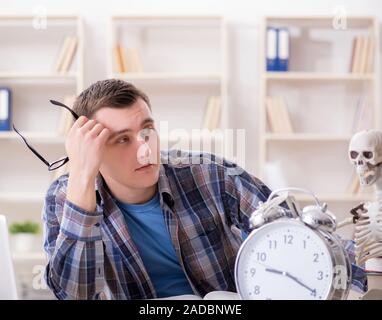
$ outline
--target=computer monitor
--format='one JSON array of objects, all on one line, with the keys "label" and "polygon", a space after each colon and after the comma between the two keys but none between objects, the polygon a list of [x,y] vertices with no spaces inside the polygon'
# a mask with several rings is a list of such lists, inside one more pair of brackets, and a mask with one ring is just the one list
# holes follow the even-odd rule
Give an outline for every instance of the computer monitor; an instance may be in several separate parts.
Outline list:
[{"label": "computer monitor", "polygon": [[7,227],[6,220],[4,216],[0,215],[0,300],[13,300],[17,299],[17,293],[15,277],[10,249],[9,244],[8,232]]}]

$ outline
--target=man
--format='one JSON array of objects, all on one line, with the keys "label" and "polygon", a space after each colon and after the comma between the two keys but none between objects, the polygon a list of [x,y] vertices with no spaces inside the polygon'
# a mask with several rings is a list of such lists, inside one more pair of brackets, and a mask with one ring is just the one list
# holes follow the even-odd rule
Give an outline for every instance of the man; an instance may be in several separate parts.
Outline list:
[{"label": "man", "polygon": [[265,201],[271,192],[261,181],[227,160],[203,153],[173,154],[159,150],[159,140],[148,97],[141,91],[125,81],[112,79],[95,83],[79,95],[74,104],[74,111],[81,116],[74,124],[68,134],[65,145],[69,158],[69,172],[52,183],[48,190],[43,211],[45,226],[45,249],[49,258],[45,276],[48,285],[59,299],[144,299],[189,294],[203,295],[214,290],[235,291],[234,272],[234,263],[242,238],[237,231],[250,232],[248,218],[255,209],[259,201]]}]

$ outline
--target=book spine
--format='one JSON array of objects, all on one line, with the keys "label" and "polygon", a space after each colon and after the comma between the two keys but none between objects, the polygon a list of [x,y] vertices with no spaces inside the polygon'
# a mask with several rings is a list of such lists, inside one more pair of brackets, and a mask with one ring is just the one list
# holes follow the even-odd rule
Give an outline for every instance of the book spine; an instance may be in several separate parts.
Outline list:
[{"label": "book spine", "polygon": [[290,44],[289,33],[288,29],[284,28],[280,28],[278,31],[277,41],[278,45],[277,46],[278,50],[277,55],[277,71],[288,71],[289,64]]},{"label": "book spine", "polygon": [[63,44],[60,51],[59,56],[57,60],[55,70],[56,72],[60,72],[66,56],[68,49],[69,44],[70,46],[70,39],[72,39],[68,36],[65,36]]},{"label": "book spine", "polygon": [[5,88],[0,88],[0,131],[10,131],[11,127],[11,93],[9,89]]},{"label": "book spine", "polygon": [[357,38],[353,38],[352,45],[350,60],[349,67],[349,72],[353,72],[354,67],[355,55],[356,48],[357,42]]},{"label": "book spine", "polygon": [[266,55],[266,67],[267,71],[277,71],[277,29],[275,28],[268,28],[267,30],[267,34]]},{"label": "book spine", "polygon": [[355,73],[360,73],[361,61],[361,55],[363,44],[363,37],[357,37],[356,40],[356,45],[352,72]]}]

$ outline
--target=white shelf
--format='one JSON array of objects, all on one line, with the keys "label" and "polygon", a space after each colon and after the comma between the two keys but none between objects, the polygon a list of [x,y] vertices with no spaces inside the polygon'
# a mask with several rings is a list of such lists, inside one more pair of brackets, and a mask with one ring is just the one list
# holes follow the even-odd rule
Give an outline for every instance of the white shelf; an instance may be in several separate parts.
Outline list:
[{"label": "white shelf", "polygon": [[[21,134],[29,141],[35,141],[47,143],[55,143],[60,144],[64,143],[65,138],[64,137],[57,134],[52,133],[40,132],[26,132],[20,131]],[[0,141],[3,140],[19,140],[19,138],[22,143],[24,143],[21,138],[16,132],[12,131],[0,131]]]},{"label": "white shelf", "polygon": [[190,27],[194,28],[197,27],[201,27],[206,28],[219,26],[223,20],[222,16],[204,15],[114,15],[112,18],[113,23],[120,24],[126,23],[130,26],[135,27],[149,28],[172,27]]},{"label": "white shelf", "polygon": [[270,141],[289,141],[293,142],[294,141],[299,142],[304,141],[315,142],[313,141],[332,142],[350,142],[352,135],[350,134],[341,135],[331,134],[318,134],[302,133],[282,134],[268,133],[264,135],[265,140]]},{"label": "white shelf", "polygon": [[[201,127],[203,120],[200,114],[204,111],[210,96],[221,96],[221,109],[220,128],[228,128],[227,95],[228,84],[227,65],[228,58],[226,21],[223,16],[207,15],[133,15],[116,15],[111,17],[109,27],[109,39],[107,49],[107,69],[108,77],[126,80],[134,83],[148,95],[155,109],[156,119],[169,121],[170,129],[177,128],[196,129]],[[136,69],[124,69],[127,70],[141,70],[141,72],[132,72],[120,73],[121,69],[116,60],[115,49],[118,44],[125,49],[131,48],[137,50],[139,65]],[[166,38],[166,45],[162,40]],[[128,62],[128,56],[126,51],[126,59]]]},{"label": "white shelf", "polygon": [[[1,54],[0,79],[1,84],[11,89],[11,111],[12,121],[26,139],[38,150],[49,159],[58,159],[57,155],[61,156],[65,138],[57,132],[64,109],[50,105],[49,98],[64,102],[66,97],[78,94],[83,88],[83,26],[81,17],[76,15],[47,15],[46,29],[41,31],[34,27],[33,23],[36,16],[30,15],[0,15],[0,30],[3,34],[0,49]],[[46,167],[28,150],[20,136],[11,127],[11,131],[0,131],[0,145],[3,150],[9,149],[11,153],[9,157],[3,158],[1,174],[3,178],[0,194],[0,202],[1,212],[6,215],[10,222],[28,219],[41,222],[41,210],[51,176]],[[64,39],[68,36],[75,36],[78,40],[76,51],[68,72],[55,72],[58,58],[63,47]],[[30,253],[14,256],[15,261],[32,260],[41,260],[42,255],[38,253]],[[22,162],[29,157],[33,162]]]},{"label": "white shelf", "polygon": [[45,194],[44,193],[36,192],[0,192],[0,202],[3,203],[39,203],[43,201],[45,196]]},{"label": "white shelf", "polygon": [[[266,19],[267,23],[271,24],[294,25],[311,28],[328,28],[333,29],[333,16],[319,15],[311,15],[297,16],[299,15],[281,16],[283,15],[278,16],[267,16]],[[373,16],[346,15],[347,28],[363,28],[372,27],[373,24],[376,18]]]},{"label": "white shelf", "polygon": [[71,85],[76,86],[76,83],[78,80],[77,74],[75,72],[61,73],[46,73],[24,72],[0,72],[0,80],[3,84],[7,84],[7,83],[16,85],[19,84],[42,85],[40,84],[49,85]]},{"label": "white shelf", "polygon": [[113,77],[121,79],[130,80],[157,80],[161,81],[174,80],[198,81],[215,81],[217,82],[221,80],[221,74],[200,74],[180,73],[168,72],[170,73],[160,72],[157,73],[153,72],[152,73],[146,72],[141,73],[113,73]]},{"label": "white shelf", "polygon": [[[265,17],[261,26],[260,53],[260,96],[259,117],[260,147],[259,154],[260,172],[259,177],[271,183],[272,179],[277,180],[276,171],[272,172],[272,163],[278,163],[281,171],[280,175],[284,174],[282,184],[303,185],[315,192],[322,190],[322,194],[316,194],[321,202],[333,202],[340,212],[349,208],[350,203],[374,200],[374,193],[346,194],[349,176],[354,170],[348,158],[348,146],[354,134],[352,128],[357,127],[357,131],[366,128],[380,128],[380,57],[377,50],[374,59],[374,65],[370,73],[352,73],[348,71],[355,37],[360,36],[369,36],[373,38],[376,48],[379,48],[379,23],[375,16],[346,16],[347,28],[338,32],[333,25],[333,16],[269,16]],[[289,72],[267,71],[266,57],[267,27],[288,27],[290,39]],[[267,111],[267,97],[279,97],[284,99],[294,132],[290,133],[282,133],[270,132]],[[366,103],[370,117],[363,115],[356,119],[361,103]],[[300,201],[311,202],[310,196],[296,196]]]},{"label": "white shelf", "polygon": [[263,75],[266,80],[297,80],[310,81],[308,80],[317,81],[369,81],[374,80],[375,76],[374,74],[370,74],[342,73],[329,73],[307,72],[291,72],[267,72]]}]

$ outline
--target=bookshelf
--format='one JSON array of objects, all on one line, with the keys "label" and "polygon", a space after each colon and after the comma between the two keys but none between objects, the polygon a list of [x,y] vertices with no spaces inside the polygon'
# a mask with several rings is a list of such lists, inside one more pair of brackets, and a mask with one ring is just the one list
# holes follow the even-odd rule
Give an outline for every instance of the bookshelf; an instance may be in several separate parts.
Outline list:
[{"label": "bookshelf", "polygon": [[[227,34],[225,18],[218,16],[182,16],[170,15],[156,16],[118,15],[110,18],[107,70],[109,78],[117,78],[129,81],[147,93],[151,101],[154,116],[161,135],[161,148],[201,149],[212,152],[217,150],[216,143],[221,143],[221,135],[205,130],[201,133],[197,131],[204,128],[209,98],[213,96],[220,97],[219,110],[212,113],[217,117],[210,129],[228,129],[227,100]],[[202,140],[212,140],[212,144],[203,144]],[[159,124],[164,120],[168,121],[164,127]],[[205,145],[211,145],[206,150]]]},{"label": "bookshelf", "polygon": [[[35,28],[33,24],[34,17],[30,15],[0,15],[0,86],[10,88],[12,93],[11,114],[11,121],[37,150],[45,156],[50,162],[65,154],[64,141],[64,136],[58,132],[63,110],[50,104],[49,99],[53,99],[64,102],[67,96],[74,96],[83,90],[83,27],[81,17],[74,15],[47,15],[47,28]],[[0,213],[6,216],[8,224],[30,220],[37,222],[42,226],[41,215],[45,193],[52,179],[52,175],[42,163],[28,150],[19,136],[13,131],[0,131],[0,148],[6,151],[6,156],[0,157]],[[42,234],[40,234],[41,245],[32,252],[22,253],[13,252],[15,268],[19,278],[24,280],[19,285],[21,298],[27,298],[34,291],[30,288],[33,265],[44,263],[45,257],[42,247]],[[64,48],[65,39],[69,36],[73,37],[72,48]],[[57,65],[61,54],[62,64],[65,60],[65,67],[58,69]]]},{"label": "bookshelf", "polygon": [[[346,30],[335,30],[332,25],[332,16],[266,16],[261,23],[260,63],[261,69],[260,86],[259,128],[260,148],[259,159],[260,167],[259,176],[267,183],[272,181],[273,187],[286,186],[305,187],[315,192],[320,200],[328,203],[330,210],[337,215],[338,220],[345,218],[351,208],[360,202],[373,199],[373,194],[368,190],[356,193],[348,192],[354,170],[348,159],[347,151],[350,140],[354,133],[365,128],[380,128],[380,98],[379,93],[380,81],[379,42],[379,27],[377,19],[371,16],[348,16]],[[289,71],[267,71],[266,61],[267,35],[267,27],[286,27],[289,32]],[[374,41],[373,60],[373,68],[367,72],[353,72],[352,67],[352,47],[358,37],[368,37]],[[268,97],[283,97],[293,129],[293,132],[275,132],[269,123]],[[338,232],[344,236],[351,237],[354,229],[350,226]],[[296,196],[303,206],[312,201],[306,196]],[[360,120],[356,119],[361,104],[366,116]],[[275,164],[282,176],[278,183],[276,171],[269,169]]]}]

